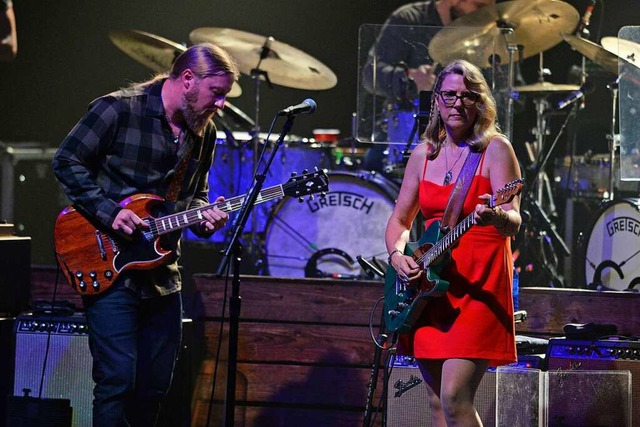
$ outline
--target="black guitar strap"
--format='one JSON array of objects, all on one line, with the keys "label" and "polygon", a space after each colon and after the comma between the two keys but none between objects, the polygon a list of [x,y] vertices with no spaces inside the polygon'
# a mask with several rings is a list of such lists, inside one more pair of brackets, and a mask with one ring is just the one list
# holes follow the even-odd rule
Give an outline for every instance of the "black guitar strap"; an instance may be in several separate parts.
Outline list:
[{"label": "black guitar strap", "polygon": [[470,147],[471,150],[466,159],[456,181],[443,216],[441,224],[441,231],[446,234],[457,224],[459,216],[471,183],[475,174],[477,167],[482,156],[482,152],[474,150]]}]

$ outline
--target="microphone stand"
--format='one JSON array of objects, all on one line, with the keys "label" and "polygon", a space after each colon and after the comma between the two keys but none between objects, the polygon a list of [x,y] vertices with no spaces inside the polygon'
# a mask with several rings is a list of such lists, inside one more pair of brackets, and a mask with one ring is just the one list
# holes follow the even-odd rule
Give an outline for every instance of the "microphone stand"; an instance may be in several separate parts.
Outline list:
[{"label": "microphone stand", "polygon": [[275,144],[268,160],[261,174],[256,170],[252,186],[243,202],[238,215],[234,221],[232,237],[225,250],[220,264],[216,274],[221,277],[228,266],[230,256],[233,255],[233,268],[232,291],[229,308],[229,337],[227,385],[225,403],[225,427],[234,427],[237,356],[239,321],[241,306],[241,298],[239,293],[240,283],[239,275],[243,249],[239,239],[256,200],[262,188],[268,170],[283,140],[292,127],[295,115],[289,114],[278,139]]}]

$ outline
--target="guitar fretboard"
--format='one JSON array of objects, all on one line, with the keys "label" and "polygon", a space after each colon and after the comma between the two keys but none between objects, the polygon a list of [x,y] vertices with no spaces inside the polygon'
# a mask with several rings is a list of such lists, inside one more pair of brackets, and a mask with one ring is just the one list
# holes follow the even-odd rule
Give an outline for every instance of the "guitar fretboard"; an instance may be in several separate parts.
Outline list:
[{"label": "guitar fretboard", "polygon": [[474,213],[472,213],[459,223],[448,233],[428,250],[423,256],[418,259],[419,264],[430,265],[445,252],[474,224],[473,217]]},{"label": "guitar fretboard", "polygon": [[[148,231],[156,237],[170,232],[185,228],[205,220],[202,211],[216,207],[224,212],[228,213],[241,209],[247,195],[242,195],[233,197],[222,202],[215,203],[181,212],[154,219],[150,218],[150,227]],[[260,192],[256,200],[256,204],[263,203],[284,196],[283,185],[277,185],[268,188]]]}]

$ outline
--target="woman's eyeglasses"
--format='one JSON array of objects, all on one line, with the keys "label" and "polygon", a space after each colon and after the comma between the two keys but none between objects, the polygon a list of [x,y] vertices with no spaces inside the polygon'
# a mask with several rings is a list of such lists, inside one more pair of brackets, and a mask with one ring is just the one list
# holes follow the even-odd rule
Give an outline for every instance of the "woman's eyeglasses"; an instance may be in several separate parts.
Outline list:
[{"label": "woman's eyeglasses", "polygon": [[459,95],[453,91],[440,91],[439,94],[445,106],[449,107],[453,107],[459,98],[463,106],[468,107],[475,105],[479,98],[479,96],[477,93],[469,92],[464,92]]}]

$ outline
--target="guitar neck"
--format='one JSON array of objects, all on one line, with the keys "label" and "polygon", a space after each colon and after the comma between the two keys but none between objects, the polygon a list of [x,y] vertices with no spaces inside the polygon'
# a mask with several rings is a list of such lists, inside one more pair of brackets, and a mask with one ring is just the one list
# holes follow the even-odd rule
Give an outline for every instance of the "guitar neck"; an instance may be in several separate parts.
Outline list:
[{"label": "guitar neck", "polygon": [[[204,221],[204,217],[202,211],[212,208],[217,208],[224,212],[229,213],[240,209],[242,206],[247,195],[236,196],[228,199],[222,202],[215,203],[162,217],[156,218],[150,218],[150,232],[157,236],[179,230]],[[285,196],[282,185],[277,185],[265,189],[260,192],[256,200],[255,205]]]},{"label": "guitar neck", "polygon": [[424,265],[429,265],[444,253],[465,233],[474,225],[473,217],[475,213],[471,213],[453,228],[450,232],[445,235],[426,252],[420,262],[424,261]]}]

